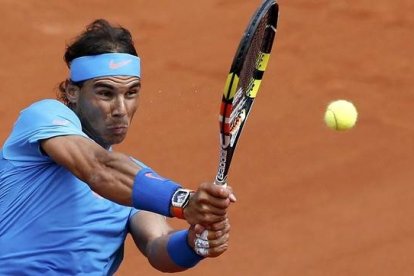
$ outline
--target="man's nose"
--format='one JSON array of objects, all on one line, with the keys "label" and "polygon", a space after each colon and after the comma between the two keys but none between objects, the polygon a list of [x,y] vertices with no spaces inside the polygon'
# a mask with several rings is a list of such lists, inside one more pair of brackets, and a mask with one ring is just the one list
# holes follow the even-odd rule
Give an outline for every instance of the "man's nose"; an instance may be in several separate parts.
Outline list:
[{"label": "man's nose", "polygon": [[126,110],[126,106],[125,99],[122,97],[117,97],[114,101],[112,113],[112,115],[117,117],[121,117],[125,116],[127,112]]}]

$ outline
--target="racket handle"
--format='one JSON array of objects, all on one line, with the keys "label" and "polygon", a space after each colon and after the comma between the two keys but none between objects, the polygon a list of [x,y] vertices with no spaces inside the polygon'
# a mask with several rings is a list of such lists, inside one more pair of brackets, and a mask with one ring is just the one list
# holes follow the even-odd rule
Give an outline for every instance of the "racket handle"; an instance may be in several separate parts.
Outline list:
[{"label": "racket handle", "polygon": [[227,186],[227,176],[225,176],[222,180],[218,179],[218,176],[216,176],[214,182],[215,185],[224,186],[224,187]]},{"label": "racket handle", "polygon": [[227,185],[227,181],[226,180],[220,181],[216,179],[214,182],[215,185],[223,186],[226,187]]},{"label": "racket handle", "polygon": [[[227,182],[225,178],[223,181],[220,181],[216,179],[214,182],[215,185],[219,185],[225,187],[227,186]],[[200,237],[197,237],[197,239],[209,240],[207,239],[208,235],[208,231],[207,229],[203,231]]]}]

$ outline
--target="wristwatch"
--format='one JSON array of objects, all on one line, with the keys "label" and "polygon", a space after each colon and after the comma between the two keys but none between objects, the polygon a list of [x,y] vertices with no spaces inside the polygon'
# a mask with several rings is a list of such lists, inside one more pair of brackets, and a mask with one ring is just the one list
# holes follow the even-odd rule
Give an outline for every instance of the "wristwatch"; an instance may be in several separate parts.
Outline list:
[{"label": "wristwatch", "polygon": [[171,201],[172,211],[172,216],[175,217],[179,218],[184,219],[184,215],[183,211],[189,202],[190,196],[193,191],[188,189],[178,188],[175,192],[172,197]]}]

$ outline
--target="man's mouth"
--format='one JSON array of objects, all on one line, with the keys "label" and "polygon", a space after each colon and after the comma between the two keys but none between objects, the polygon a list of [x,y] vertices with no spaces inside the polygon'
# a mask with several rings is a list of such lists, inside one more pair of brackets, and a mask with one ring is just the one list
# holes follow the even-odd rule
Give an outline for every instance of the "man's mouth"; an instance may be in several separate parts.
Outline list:
[{"label": "man's mouth", "polygon": [[128,126],[126,125],[112,125],[114,126],[110,126],[109,129],[113,134],[125,134],[127,132],[128,128]]}]

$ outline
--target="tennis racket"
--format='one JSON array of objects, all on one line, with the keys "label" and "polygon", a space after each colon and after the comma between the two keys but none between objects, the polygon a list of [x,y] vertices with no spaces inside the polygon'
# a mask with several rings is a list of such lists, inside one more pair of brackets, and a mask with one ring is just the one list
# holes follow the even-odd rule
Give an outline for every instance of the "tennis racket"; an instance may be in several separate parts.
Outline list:
[{"label": "tennis racket", "polygon": [[279,10],[278,4],[273,0],[264,0],[261,5],[254,13],[240,42],[232,63],[225,85],[222,100],[219,119],[220,129],[220,146],[219,163],[215,183],[219,185],[227,185],[227,177],[234,152],[243,128],[250,113],[252,106],[260,87],[265,70],[267,66],[276,32]]}]

